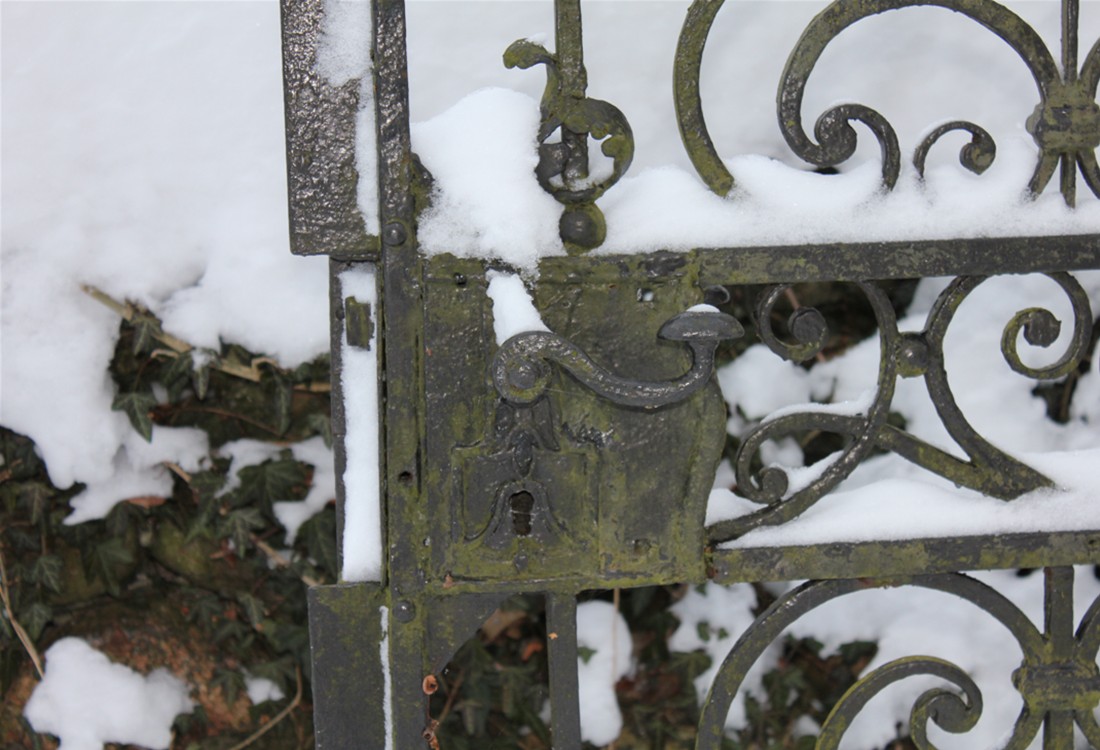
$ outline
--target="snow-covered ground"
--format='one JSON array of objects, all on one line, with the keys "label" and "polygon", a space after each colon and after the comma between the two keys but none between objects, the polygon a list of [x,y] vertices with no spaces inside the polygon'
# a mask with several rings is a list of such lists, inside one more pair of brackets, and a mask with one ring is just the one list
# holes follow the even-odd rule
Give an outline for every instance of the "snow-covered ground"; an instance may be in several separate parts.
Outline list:
[{"label": "snow-covered ground", "polygon": [[[326,261],[291,257],[286,232],[278,10],[275,2],[4,2],[0,3],[3,123],[0,245],[0,423],[34,438],[58,487],[82,481],[89,488],[74,501],[73,523],[105,513],[115,499],[164,492],[170,482],[159,462],[170,459],[186,467],[203,461],[209,447],[199,431],[156,428],[151,445],[139,441],[125,417],[109,408],[114,395],[107,371],[118,318],[80,290],[86,284],[148,306],[172,333],[202,348],[233,341],[291,366],[328,350]],[[859,101],[881,110],[895,126],[905,155],[930,127],[951,118],[969,119],[989,129],[999,144],[998,159],[980,178],[954,164],[962,137],[947,138],[933,150],[923,186],[906,164],[895,194],[876,193],[878,148],[868,133],[839,177],[808,174],[791,158],[775,126],[774,87],[788,50],[821,3],[800,0],[728,2],[716,24],[703,69],[703,102],[714,140],[745,194],[733,202],[710,195],[694,175],[675,134],[670,67],[684,2],[585,2],[590,93],[622,108],[636,132],[636,161],[627,177],[601,200],[609,226],[605,252],[716,245],[985,234],[1100,232],[1100,202],[1086,194],[1073,214],[1051,192],[1032,204],[1020,200],[1035,151],[1022,125],[1036,103],[1035,86],[1010,49],[971,22],[941,9],[906,10],[860,24],[830,47],[806,94],[808,121],[839,100]],[[421,234],[426,251],[502,257],[534,277],[539,256],[563,252],[555,235],[559,208],[534,182],[534,131],[544,72],[504,70],[499,56],[512,40],[552,33],[550,3],[453,0],[410,4],[409,29],[414,146],[436,178],[439,192]],[[1059,291],[1039,279],[1006,279],[977,292],[961,309],[948,340],[948,361],[957,399],[978,430],[1078,492],[1061,496],[1073,507],[1050,513],[1051,493],[1029,499],[1041,520],[1090,524],[1100,445],[1100,381],[1095,364],[1079,384],[1067,426],[1050,423],[1028,380],[1010,372],[998,353],[1002,327],[1017,310],[1041,304],[1066,313]],[[843,605],[823,609],[796,627],[831,646],[857,638],[879,638],[878,663],[902,654],[934,651],[972,670],[986,694],[986,718],[963,740],[943,740],[943,747],[992,747],[1008,730],[1020,703],[1008,676],[1020,657],[972,607],[941,595],[903,590],[863,594],[858,619]],[[879,534],[913,533],[912,512],[867,508],[881,493],[942,501],[943,534],[974,518],[981,499],[958,492],[895,458],[869,461],[841,490],[790,529],[820,542],[836,528]],[[808,372],[754,352],[719,375],[738,414],[734,431],[778,408],[810,400],[852,401],[864,392],[878,350],[872,341]],[[709,587],[680,602],[676,648],[704,647],[719,660],[746,621],[751,599],[744,590]],[[876,701],[851,732],[854,747],[882,744],[912,704],[912,691]],[[903,382],[894,403],[915,433],[949,447],[917,380]],[[983,573],[1039,622],[1042,590],[1036,577]],[[1057,50],[1059,8],[1053,1],[1013,6]],[[581,634],[590,647],[611,649],[620,621],[594,612]],[[942,282],[924,282],[904,327],[919,327]],[[1083,50],[1100,34],[1100,3],[1084,2],[1081,11]],[[1090,571],[1078,576],[1079,612],[1100,590]],[[235,465],[264,460],[264,451],[245,445],[232,448]],[[606,740],[614,729],[587,715],[585,735]],[[613,683],[624,651],[596,660]],[[726,629],[730,637],[698,641],[700,622]],[[1100,279],[1082,274],[1094,306],[1100,303]],[[331,492],[332,473],[320,472],[315,497]],[[322,463],[328,456],[315,445],[299,449]],[[301,523],[303,508],[286,509],[287,524]]]}]

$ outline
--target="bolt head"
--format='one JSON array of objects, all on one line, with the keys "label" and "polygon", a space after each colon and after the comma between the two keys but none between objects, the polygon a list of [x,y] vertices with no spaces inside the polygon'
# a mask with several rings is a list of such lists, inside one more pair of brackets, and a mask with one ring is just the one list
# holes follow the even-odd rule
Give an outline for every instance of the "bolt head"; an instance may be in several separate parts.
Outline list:
[{"label": "bolt head", "polygon": [[403,244],[407,238],[407,233],[403,225],[398,222],[390,222],[383,228],[383,241],[390,246],[395,246]]},{"label": "bolt head", "polygon": [[394,610],[394,616],[399,622],[408,623],[414,619],[416,612],[415,606],[410,601],[401,601],[396,604]]}]

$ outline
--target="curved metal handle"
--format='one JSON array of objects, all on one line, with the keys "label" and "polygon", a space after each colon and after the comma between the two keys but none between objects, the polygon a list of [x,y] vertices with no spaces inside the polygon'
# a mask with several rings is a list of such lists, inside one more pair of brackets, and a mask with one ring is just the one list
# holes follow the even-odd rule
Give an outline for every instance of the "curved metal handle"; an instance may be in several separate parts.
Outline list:
[{"label": "curved metal handle", "polygon": [[494,385],[504,400],[515,405],[529,405],[543,396],[549,384],[552,362],[564,368],[586,387],[601,396],[622,405],[651,409],[685,400],[708,382],[714,370],[714,354],[719,342],[741,337],[745,331],[732,316],[716,312],[689,311],[674,316],[663,325],[658,334],[659,338],[686,343],[693,353],[693,366],[680,377],[669,381],[638,381],[618,376],[597,365],[577,346],[556,334],[545,332],[527,332],[511,337],[499,349],[492,362],[491,373]]}]

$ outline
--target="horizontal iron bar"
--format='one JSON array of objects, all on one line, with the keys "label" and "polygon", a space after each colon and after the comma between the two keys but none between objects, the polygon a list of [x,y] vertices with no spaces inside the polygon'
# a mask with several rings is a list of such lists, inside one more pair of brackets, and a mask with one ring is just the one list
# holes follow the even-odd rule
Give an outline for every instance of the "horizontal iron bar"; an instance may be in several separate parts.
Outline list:
[{"label": "horizontal iron bar", "polygon": [[729,248],[704,248],[683,252],[662,251],[635,255],[606,255],[544,258],[540,265],[540,279],[571,283],[596,283],[638,275],[655,279],[688,275],[696,268],[701,286],[913,278],[945,276],[1015,274],[1100,268],[1100,234],[1054,236],[845,243]]},{"label": "horizontal iron bar", "polygon": [[1030,533],[869,542],[845,542],[801,547],[797,546],[714,550],[711,561],[711,574],[714,581],[725,584],[755,581],[879,577],[964,571],[1042,567],[1100,563],[1100,531]]}]

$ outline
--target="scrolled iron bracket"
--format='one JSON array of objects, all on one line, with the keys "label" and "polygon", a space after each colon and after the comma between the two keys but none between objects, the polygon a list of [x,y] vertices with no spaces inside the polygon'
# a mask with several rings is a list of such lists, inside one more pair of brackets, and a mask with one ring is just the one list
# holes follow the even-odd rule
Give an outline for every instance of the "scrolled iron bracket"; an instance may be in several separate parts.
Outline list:
[{"label": "scrolled iron bracket", "polygon": [[690,348],[694,362],[688,371],[676,379],[667,381],[640,381],[618,376],[596,364],[576,345],[558,335],[547,332],[530,332],[518,334],[507,340],[496,353],[491,365],[491,375],[495,388],[506,402],[519,406],[529,405],[538,401],[547,391],[552,371],[550,365],[555,362],[591,391],[620,405],[652,409],[685,400],[707,383],[713,374],[716,348],[721,341],[739,338],[744,332],[742,326],[731,316],[719,312],[688,311],[672,317],[660,329],[658,337],[665,340],[683,342]]}]

